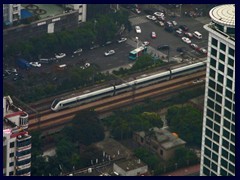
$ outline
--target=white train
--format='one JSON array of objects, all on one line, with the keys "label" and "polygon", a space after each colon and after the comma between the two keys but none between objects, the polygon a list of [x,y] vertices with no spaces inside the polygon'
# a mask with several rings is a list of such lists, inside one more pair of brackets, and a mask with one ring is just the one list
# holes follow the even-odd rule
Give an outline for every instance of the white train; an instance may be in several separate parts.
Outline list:
[{"label": "white train", "polygon": [[173,78],[184,75],[190,74],[197,71],[204,70],[206,65],[206,61],[202,61],[204,62],[200,62],[193,64],[170,70],[153,75],[152,75],[134,80],[129,82],[114,86],[109,87],[88,93],[74,97],[66,99],[55,99],[51,105],[51,109],[54,111],[58,111],[63,109],[81,105],[84,104],[100,99],[107,97],[113,96],[120,93],[128,91],[132,91],[133,87],[137,89],[143,87]]}]

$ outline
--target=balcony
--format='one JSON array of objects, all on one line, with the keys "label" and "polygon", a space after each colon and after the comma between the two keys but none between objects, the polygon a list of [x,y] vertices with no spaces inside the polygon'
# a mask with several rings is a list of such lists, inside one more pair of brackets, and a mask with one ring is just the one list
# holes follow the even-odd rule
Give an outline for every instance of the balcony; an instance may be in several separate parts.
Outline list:
[{"label": "balcony", "polygon": [[18,152],[24,151],[30,149],[31,149],[31,144],[26,145],[18,146],[17,149]]},{"label": "balcony", "polygon": [[31,153],[29,153],[29,154],[21,156],[16,156],[17,161],[20,161],[25,160],[31,158]]},{"label": "balcony", "polygon": [[32,167],[31,166],[31,162],[27,163],[29,164],[25,164],[20,166],[16,166],[16,170],[18,171]]}]

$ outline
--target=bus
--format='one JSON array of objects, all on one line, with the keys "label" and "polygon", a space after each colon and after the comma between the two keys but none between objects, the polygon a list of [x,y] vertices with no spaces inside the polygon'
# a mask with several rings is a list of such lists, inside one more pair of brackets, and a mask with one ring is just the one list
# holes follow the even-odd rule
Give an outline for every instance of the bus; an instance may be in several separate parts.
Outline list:
[{"label": "bus", "polygon": [[139,46],[141,47],[134,49],[136,50],[132,50],[129,54],[129,59],[131,60],[135,60],[139,57],[147,53],[147,47],[145,46]]}]

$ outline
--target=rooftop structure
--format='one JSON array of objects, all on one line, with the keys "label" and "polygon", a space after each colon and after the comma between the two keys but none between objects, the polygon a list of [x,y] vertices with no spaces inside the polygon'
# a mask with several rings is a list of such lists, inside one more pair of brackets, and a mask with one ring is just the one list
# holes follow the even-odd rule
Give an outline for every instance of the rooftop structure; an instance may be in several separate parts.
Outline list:
[{"label": "rooftop structure", "polygon": [[172,133],[166,130],[167,129],[162,129],[155,127],[153,128],[152,128],[147,132],[142,131],[138,132],[135,132],[133,138],[137,143],[148,148],[159,155],[162,159],[167,160],[171,158],[174,154],[176,148],[183,147],[185,146],[186,142],[179,138],[176,133]]},{"label": "rooftop structure", "polygon": [[139,159],[133,158],[131,159],[127,159],[129,160],[123,159],[114,163],[113,166],[113,170],[115,174],[123,176],[135,176],[144,174],[148,172],[148,166]]}]

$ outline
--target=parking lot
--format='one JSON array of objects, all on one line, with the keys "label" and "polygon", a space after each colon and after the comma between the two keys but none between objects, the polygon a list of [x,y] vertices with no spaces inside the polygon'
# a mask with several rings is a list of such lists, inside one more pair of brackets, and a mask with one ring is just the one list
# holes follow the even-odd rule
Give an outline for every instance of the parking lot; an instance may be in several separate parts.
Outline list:
[{"label": "parking lot", "polygon": [[[151,46],[155,49],[159,46],[162,45],[169,45],[170,49],[170,59],[174,60],[174,58],[180,57],[180,53],[175,50],[179,47],[185,47],[187,50],[186,54],[186,58],[192,59],[193,58],[201,58],[205,56],[194,50],[188,45],[181,40],[181,37],[177,37],[174,32],[170,33],[163,29],[165,28],[154,23],[154,21],[146,19],[146,15],[143,11],[141,14],[132,14],[130,21],[131,21],[133,26],[140,26],[142,31],[141,34],[137,34],[137,33],[133,31],[128,35],[134,38],[137,36],[140,41],[149,41]],[[180,25],[187,25],[189,29],[189,32],[194,33],[192,32],[197,31],[201,33],[203,38],[200,40],[196,38],[192,38],[191,41],[196,44],[200,47],[207,49],[207,45],[208,35],[207,31],[203,28],[203,25],[210,22],[210,18],[206,17],[192,18],[184,16],[180,17],[179,16],[173,17],[166,16],[166,21],[173,21],[173,20],[177,22],[177,27]],[[152,31],[156,32],[157,36],[157,38],[151,38],[151,33]],[[167,55],[167,51],[163,51],[163,53]],[[158,8],[161,9],[162,7]]]}]

